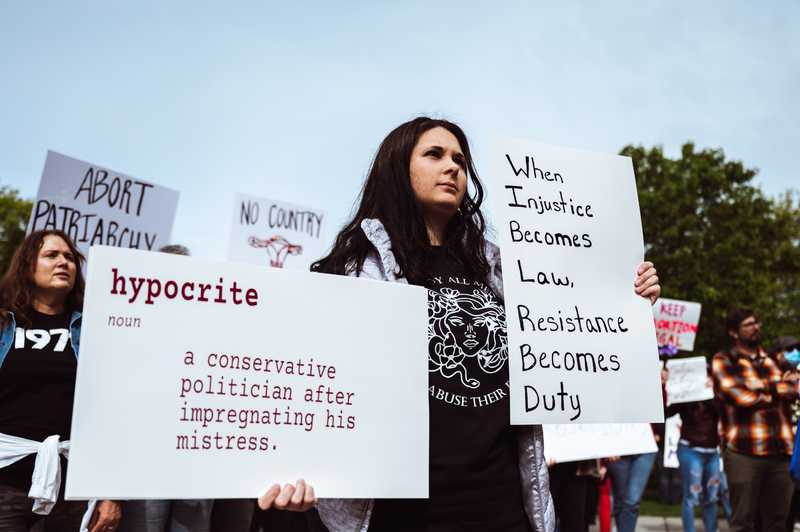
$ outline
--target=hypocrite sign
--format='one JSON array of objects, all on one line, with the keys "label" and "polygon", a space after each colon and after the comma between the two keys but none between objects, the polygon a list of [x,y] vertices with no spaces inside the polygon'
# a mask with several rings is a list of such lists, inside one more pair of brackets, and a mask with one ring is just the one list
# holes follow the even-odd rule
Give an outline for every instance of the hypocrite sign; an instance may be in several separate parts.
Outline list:
[{"label": "hypocrite sign", "polygon": [[653,305],[653,310],[658,346],[672,345],[681,350],[688,351],[693,350],[701,312],[701,303],[661,298]]},{"label": "hypocrite sign", "polygon": [[523,140],[497,139],[491,148],[492,182],[502,259],[508,325],[511,416],[511,424],[558,423],[621,423],[662,421],[663,417],[658,355],[650,302],[635,294],[633,283],[644,252],[638,201],[630,158],[586,152]]},{"label": "hypocrite sign", "polygon": [[325,213],[320,210],[279,201],[238,194],[235,200],[234,213],[229,244],[228,259],[281,268],[298,269],[308,271],[311,264],[323,256],[327,248],[325,230],[327,223]]},{"label": "hypocrite sign", "polygon": [[428,493],[427,296],[424,288],[325,274],[268,269],[241,263],[220,263],[193,258],[106,247],[91,248],[71,438],[70,467],[66,489],[67,498],[133,499],[254,498],[270,485],[306,478],[320,497],[379,497],[426,498]]},{"label": "hypocrite sign", "polygon": [[76,244],[82,253],[87,254],[91,245],[104,245],[149,250],[155,250],[164,245],[168,244],[177,208],[178,192],[110,169],[69,157],[53,151],[48,152],[37,195],[28,226],[28,231],[60,229],[64,231]]}]

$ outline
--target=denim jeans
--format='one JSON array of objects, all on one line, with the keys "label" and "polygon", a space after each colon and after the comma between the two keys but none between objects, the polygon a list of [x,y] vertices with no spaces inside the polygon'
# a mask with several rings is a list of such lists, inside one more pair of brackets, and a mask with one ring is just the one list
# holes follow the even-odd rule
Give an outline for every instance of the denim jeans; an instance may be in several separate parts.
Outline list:
[{"label": "denim jeans", "polygon": [[728,487],[727,477],[724,471],[720,471],[720,487],[718,497],[718,501],[722,507],[726,519],[730,525],[732,514],[732,508],[730,500],[729,485]]},{"label": "denim jeans", "polygon": [[139,501],[125,501],[120,525],[119,532],[209,532],[213,500],[137,500]]},{"label": "denim jeans", "polygon": [[617,532],[635,532],[638,517],[640,500],[648,480],[656,458],[657,453],[647,453],[620,457],[617,461],[608,463],[607,467],[611,477],[613,493],[613,507],[612,514],[616,524]]},{"label": "denim jeans", "polygon": [[685,532],[695,532],[694,508],[702,503],[702,518],[705,532],[717,532],[717,504],[720,485],[720,457],[718,452],[701,452],[689,446],[679,443],[677,451],[683,486],[682,509],[683,528]]}]

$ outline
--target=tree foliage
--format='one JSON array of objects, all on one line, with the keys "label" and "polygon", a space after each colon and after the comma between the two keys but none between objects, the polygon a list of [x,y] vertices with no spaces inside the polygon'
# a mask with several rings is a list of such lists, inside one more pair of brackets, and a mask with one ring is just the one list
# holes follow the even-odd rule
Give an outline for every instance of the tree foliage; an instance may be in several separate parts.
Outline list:
[{"label": "tree foliage", "polygon": [[3,185],[0,189],[0,274],[5,273],[15,250],[25,237],[26,228],[32,207],[32,202],[19,197],[17,191]]},{"label": "tree foliage", "polygon": [[721,149],[696,150],[692,142],[683,145],[680,159],[667,158],[660,147],[627,146],[621,152],[634,160],[647,257],[656,264],[665,297],[699,302],[703,304],[695,353],[709,355],[729,344],[723,321],[728,309],[733,306],[753,307],[762,319],[764,337],[769,341],[782,334],[800,335],[800,210],[794,194],[787,192],[778,199],[767,198],[752,182],[757,172],[738,161],[727,161]]}]

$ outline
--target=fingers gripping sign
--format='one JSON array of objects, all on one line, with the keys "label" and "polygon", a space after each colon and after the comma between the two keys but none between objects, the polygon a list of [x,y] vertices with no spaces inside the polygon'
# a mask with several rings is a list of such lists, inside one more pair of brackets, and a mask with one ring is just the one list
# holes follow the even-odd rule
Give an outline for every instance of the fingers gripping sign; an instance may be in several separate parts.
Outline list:
[{"label": "fingers gripping sign", "polygon": [[637,294],[650,300],[651,304],[654,304],[660,295],[661,289],[656,270],[653,263],[645,261],[641,263],[637,269],[637,276],[634,282],[634,289]]},{"label": "fingers gripping sign", "polygon": [[263,510],[274,508],[281,510],[300,512],[306,511],[315,506],[317,502],[313,487],[307,484],[303,479],[299,479],[295,484],[287,483],[282,487],[278,484],[274,484],[261,495],[258,500],[259,507]]}]

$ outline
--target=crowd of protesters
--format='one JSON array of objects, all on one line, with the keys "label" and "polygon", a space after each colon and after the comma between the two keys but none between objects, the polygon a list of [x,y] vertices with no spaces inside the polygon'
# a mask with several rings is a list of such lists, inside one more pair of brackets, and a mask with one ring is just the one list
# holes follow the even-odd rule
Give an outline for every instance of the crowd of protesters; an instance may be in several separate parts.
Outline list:
[{"label": "crowd of protesters", "polygon": [[[747,308],[733,308],[725,322],[730,344],[710,359],[708,385],[714,389],[714,399],[665,406],[665,417],[680,416],[681,424],[677,453],[682,490],[681,515],[684,531],[694,532],[697,507],[705,532],[716,532],[720,518],[727,520],[731,531],[783,532],[792,531],[800,516],[800,503],[795,482],[800,480],[800,449],[795,452],[800,408],[799,389],[800,341],[794,336],[783,336],[774,340],[768,352],[762,345],[761,326],[757,313]],[[611,531],[610,520],[603,513],[611,513],[618,532],[635,531],[640,500],[657,456],[652,453],[587,462],[551,465],[551,486],[560,488],[566,481],[562,477],[567,474],[575,487],[570,493],[557,488],[552,491],[561,531],[586,531],[599,512],[600,532]],[[608,489],[606,476],[611,480],[613,505],[603,504]],[[576,479],[580,474],[595,479],[586,483]],[[668,371],[662,371],[662,384],[667,383]],[[595,495],[579,497],[588,490]]]},{"label": "crowd of protesters", "polygon": [[[549,465],[545,462],[541,426],[511,427],[508,398],[482,408],[460,409],[430,399],[430,498],[423,500],[316,500],[312,486],[303,482],[269,487],[257,503],[266,513],[256,511],[256,501],[216,500],[66,502],[60,489],[61,471],[66,471],[79,345],[83,289],[83,257],[63,231],[37,231],[24,239],[0,285],[0,531],[57,530],[176,532],[188,531],[311,530],[388,532],[401,530],[538,532],[587,530],[598,507],[602,531],[610,530],[612,517],[618,532],[635,531],[641,498],[658,455],[651,453]],[[481,204],[483,193],[464,132],[452,122],[422,117],[398,126],[382,142],[366,180],[357,211],[337,237],[330,254],[312,265],[314,271],[420,285],[429,289],[429,311],[445,296],[466,307],[474,290],[482,291],[484,303],[503,316],[498,325],[504,329],[503,293],[498,249],[486,240]],[[793,403],[798,397],[797,340],[783,337],[770,355],[761,348],[760,324],[754,311],[735,309],[726,324],[733,345],[714,355],[710,370],[715,400],[669,406],[666,413],[680,415],[683,422],[678,453],[683,489],[682,512],[685,530],[694,530],[694,508],[701,507],[705,531],[716,530],[720,495],[725,492],[719,448],[730,494],[731,530],[775,532],[787,529],[794,485],[789,471],[794,441]],[[654,303],[661,289],[653,264],[645,262],[637,268],[632,291]],[[431,371],[430,384],[460,394],[483,392],[465,389],[446,374]],[[508,382],[507,353],[497,353],[503,364],[485,378],[487,388]],[[447,340],[469,351],[470,327],[447,329]],[[433,332],[429,339],[431,360],[438,356],[441,339]],[[174,245],[162,251],[187,255],[187,249]],[[469,283],[432,282],[448,275]]]}]

